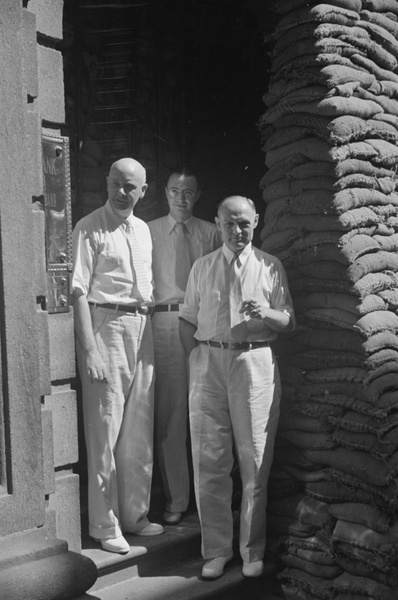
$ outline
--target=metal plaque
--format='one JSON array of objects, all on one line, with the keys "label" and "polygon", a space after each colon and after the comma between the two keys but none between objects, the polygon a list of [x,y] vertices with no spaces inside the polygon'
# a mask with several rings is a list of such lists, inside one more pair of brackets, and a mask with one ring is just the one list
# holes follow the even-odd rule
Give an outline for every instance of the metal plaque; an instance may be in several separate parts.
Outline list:
[{"label": "metal plaque", "polygon": [[48,312],[68,312],[70,307],[69,274],[72,268],[71,219],[70,171],[69,164],[69,141],[67,137],[60,137],[43,134],[42,139],[45,222],[47,275],[48,289],[47,301],[46,305]]}]

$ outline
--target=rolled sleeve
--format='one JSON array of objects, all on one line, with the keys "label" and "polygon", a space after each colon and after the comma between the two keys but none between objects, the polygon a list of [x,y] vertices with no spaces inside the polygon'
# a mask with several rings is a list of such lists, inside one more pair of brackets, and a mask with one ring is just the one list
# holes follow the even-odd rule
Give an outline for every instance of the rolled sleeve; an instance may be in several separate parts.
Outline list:
[{"label": "rolled sleeve", "polygon": [[180,308],[179,317],[184,319],[197,327],[198,323],[199,301],[198,286],[198,277],[197,268],[195,263],[191,270],[187,284],[186,292],[185,293],[184,302]]},{"label": "rolled sleeve", "polygon": [[272,308],[288,314],[290,317],[293,329],[296,325],[296,321],[294,311],[293,304],[288,285],[287,275],[280,261],[276,259],[275,264],[276,269],[275,272],[272,299]]},{"label": "rolled sleeve", "polygon": [[88,232],[84,229],[78,227],[73,231],[72,240],[73,266],[71,282],[72,291],[79,288],[85,296],[87,296],[91,287],[92,275],[94,268],[94,253],[91,241]]}]

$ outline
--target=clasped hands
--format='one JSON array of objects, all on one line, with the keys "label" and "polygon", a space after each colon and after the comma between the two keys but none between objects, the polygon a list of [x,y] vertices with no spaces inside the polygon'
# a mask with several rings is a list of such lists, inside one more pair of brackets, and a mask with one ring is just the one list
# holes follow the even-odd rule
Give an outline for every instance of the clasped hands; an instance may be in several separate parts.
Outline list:
[{"label": "clasped hands", "polygon": [[243,301],[239,313],[247,315],[254,319],[263,319],[268,315],[269,308],[259,303],[253,299],[250,299]]}]

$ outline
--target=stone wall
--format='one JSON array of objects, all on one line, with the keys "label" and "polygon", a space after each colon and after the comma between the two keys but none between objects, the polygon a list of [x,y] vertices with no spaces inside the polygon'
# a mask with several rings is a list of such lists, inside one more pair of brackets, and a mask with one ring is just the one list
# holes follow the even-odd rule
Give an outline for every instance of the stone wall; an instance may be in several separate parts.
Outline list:
[{"label": "stone wall", "polygon": [[[77,434],[77,414],[75,393],[69,385],[75,374],[73,323],[73,309],[66,313],[50,314],[40,314],[39,335],[41,339],[42,356],[40,356],[42,393],[44,400],[42,404],[43,430],[44,466],[46,522],[50,533],[67,541],[70,548],[77,551],[81,550],[79,492],[78,476],[72,472],[72,465],[78,461]],[[57,49],[57,44],[62,37],[63,0],[29,0],[28,11],[36,21],[37,37],[37,93],[33,100],[33,113],[38,115],[43,124],[43,132],[59,136],[65,120],[65,112],[62,53]],[[35,237],[37,246],[41,246],[44,254],[44,241],[43,212],[34,211],[37,228]],[[42,197],[43,191],[41,187],[38,191],[38,196]],[[39,151],[39,165],[42,156]],[[42,279],[41,272],[38,279]]]},{"label": "stone wall", "polygon": [[73,312],[49,314],[46,308],[47,287],[41,139],[43,131],[59,136],[65,119],[62,56],[56,47],[62,35],[63,0],[3,0],[0,10],[0,39],[2,50],[0,61],[2,77],[0,140],[2,194],[0,200],[0,353],[2,362],[0,394],[0,587],[2,600],[48,599],[58,597],[69,598],[79,596],[95,582],[96,566],[80,554],[79,478],[71,471],[78,459],[76,398],[70,384],[75,374],[74,358]]}]

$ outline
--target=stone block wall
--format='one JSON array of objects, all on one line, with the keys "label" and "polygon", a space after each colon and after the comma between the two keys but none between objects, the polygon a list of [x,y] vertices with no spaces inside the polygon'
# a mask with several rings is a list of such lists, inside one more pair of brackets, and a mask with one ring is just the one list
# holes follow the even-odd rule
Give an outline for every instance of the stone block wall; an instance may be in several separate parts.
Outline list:
[{"label": "stone block wall", "polygon": [[97,576],[95,564],[80,553],[79,485],[77,476],[72,473],[73,463],[77,461],[77,429],[76,400],[70,384],[74,376],[73,313],[53,315],[46,310],[47,287],[41,139],[43,130],[59,136],[65,119],[62,56],[57,48],[62,32],[62,1],[2,0],[0,10],[0,69],[2,76],[0,135],[0,179],[2,183],[0,202],[0,356],[2,365],[0,381],[0,595],[2,600],[46,600],[79,596],[92,586]]},{"label": "stone block wall", "polygon": [[[75,375],[73,312],[49,314],[38,305],[38,327],[40,378],[42,401],[43,446],[46,524],[50,533],[67,541],[70,550],[81,551],[79,489],[78,477],[72,472],[73,464],[78,461],[77,417],[76,396],[70,384]],[[41,150],[40,143],[41,131],[58,137],[65,122],[65,107],[63,73],[63,57],[57,46],[63,35],[63,0],[30,0],[25,13],[29,24],[28,47],[37,67],[30,65],[28,79],[31,83],[32,109],[31,118],[35,126],[31,137],[33,172],[41,171]],[[40,298],[46,295],[44,215],[40,209],[34,211],[35,233],[35,262],[37,287],[36,296]],[[40,175],[40,181],[36,182],[35,191],[40,199],[43,195],[43,182]],[[35,45],[31,42],[33,25],[35,28]],[[36,80],[33,76],[34,71],[37,75]]]}]

